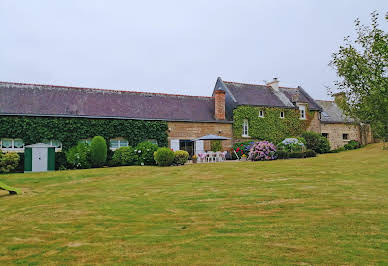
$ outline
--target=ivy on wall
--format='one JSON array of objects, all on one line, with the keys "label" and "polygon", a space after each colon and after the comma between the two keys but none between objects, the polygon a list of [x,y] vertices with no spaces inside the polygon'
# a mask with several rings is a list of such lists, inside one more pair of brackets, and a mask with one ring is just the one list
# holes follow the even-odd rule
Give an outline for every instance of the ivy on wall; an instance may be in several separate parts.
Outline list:
[{"label": "ivy on wall", "polygon": [[[306,130],[314,116],[314,112],[306,112],[307,118],[306,120],[299,120],[299,110],[295,109],[289,109],[266,107],[238,106],[234,111],[234,119],[233,130],[235,138],[241,139],[242,134],[243,120],[247,119],[249,123],[249,135],[251,139],[266,140],[276,144],[288,137],[295,136],[299,136]],[[264,117],[259,117],[259,111],[264,110]],[[284,118],[280,118],[280,112],[284,111]]]},{"label": "ivy on wall", "polygon": [[128,120],[114,119],[99,119],[79,118],[37,117],[15,116],[2,116],[0,119],[0,138],[19,138],[23,139],[26,145],[41,142],[44,140],[57,140],[62,141],[63,149],[67,150],[71,147],[77,144],[79,140],[84,139],[91,138],[98,135],[104,137],[108,143],[110,138],[123,137],[129,141],[129,145],[134,146],[140,142],[149,139],[156,139],[159,146],[167,146],[167,128],[168,130],[167,122],[163,121]]}]

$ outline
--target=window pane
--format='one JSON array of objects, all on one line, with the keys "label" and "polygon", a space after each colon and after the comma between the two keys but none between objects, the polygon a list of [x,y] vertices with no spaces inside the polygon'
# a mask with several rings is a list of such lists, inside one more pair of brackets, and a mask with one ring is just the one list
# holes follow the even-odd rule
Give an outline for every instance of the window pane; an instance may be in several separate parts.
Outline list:
[{"label": "window pane", "polygon": [[110,144],[111,148],[119,148],[119,141],[117,140],[110,140]]},{"label": "window pane", "polygon": [[128,141],[126,140],[120,140],[119,146],[122,147],[127,147],[128,145]]},{"label": "window pane", "polygon": [[24,143],[22,139],[15,139],[14,142],[14,148],[22,148],[24,147]]},{"label": "window pane", "polygon": [[12,148],[12,139],[2,139],[2,148]]}]

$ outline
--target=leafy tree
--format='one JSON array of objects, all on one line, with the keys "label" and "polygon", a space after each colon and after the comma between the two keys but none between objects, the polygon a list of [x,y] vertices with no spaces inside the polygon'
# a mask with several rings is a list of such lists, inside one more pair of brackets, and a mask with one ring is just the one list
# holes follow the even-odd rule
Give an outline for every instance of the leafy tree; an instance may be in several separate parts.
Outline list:
[{"label": "leafy tree", "polygon": [[[339,51],[333,54],[330,64],[336,71],[339,78],[335,83],[336,90],[342,93],[343,97],[338,97],[338,103],[347,115],[354,118],[361,123],[370,124],[376,136],[380,138],[387,143],[388,139],[388,37],[387,33],[380,29],[378,22],[379,15],[376,11],[371,13],[371,26],[366,26],[361,24],[359,19],[355,19],[356,39],[352,41],[349,36],[345,38],[345,44],[339,48]],[[385,21],[388,22],[388,16]]]}]

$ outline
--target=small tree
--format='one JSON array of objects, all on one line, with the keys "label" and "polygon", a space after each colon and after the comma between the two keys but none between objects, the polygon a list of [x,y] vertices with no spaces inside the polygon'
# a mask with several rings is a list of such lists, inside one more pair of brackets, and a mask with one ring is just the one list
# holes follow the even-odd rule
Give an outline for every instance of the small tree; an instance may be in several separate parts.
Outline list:
[{"label": "small tree", "polygon": [[104,138],[100,136],[96,136],[92,139],[90,147],[90,157],[92,164],[93,167],[100,167],[104,165],[106,161],[107,157],[107,147],[106,142]]},{"label": "small tree", "polygon": [[[345,37],[345,46],[340,46],[339,51],[333,54],[330,64],[336,70],[339,80],[335,82],[336,90],[342,93],[344,97],[339,97],[337,102],[347,115],[354,118],[361,123],[370,124],[376,136],[380,138],[386,143],[388,140],[388,78],[387,74],[388,70],[388,34],[378,27],[378,13],[374,11],[371,15],[371,26],[367,26],[361,25],[359,19],[355,19],[355,25],[357,36],[356,40],[352,41],[349,37]],[[388,15],[386,18],[388,22]]]}]

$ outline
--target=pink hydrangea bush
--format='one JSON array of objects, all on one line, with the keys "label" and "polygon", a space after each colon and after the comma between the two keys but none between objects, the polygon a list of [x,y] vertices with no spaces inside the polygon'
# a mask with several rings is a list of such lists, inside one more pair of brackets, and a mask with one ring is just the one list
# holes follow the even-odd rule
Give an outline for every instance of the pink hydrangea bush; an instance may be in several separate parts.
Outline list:
[{"label": "pink hydrangea bush", "polygon": [[248,159],[254,161],[272,160],[276,159],[276,147],[274,144],[267,141],[260,141],[258,142],[257,142],[252,145],[250,150]]}]

